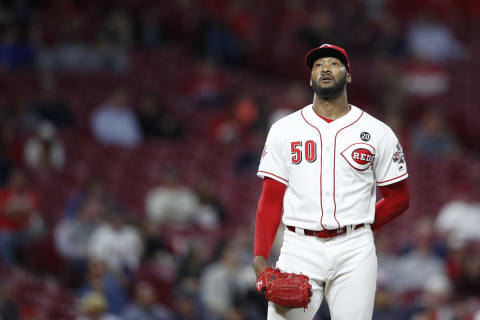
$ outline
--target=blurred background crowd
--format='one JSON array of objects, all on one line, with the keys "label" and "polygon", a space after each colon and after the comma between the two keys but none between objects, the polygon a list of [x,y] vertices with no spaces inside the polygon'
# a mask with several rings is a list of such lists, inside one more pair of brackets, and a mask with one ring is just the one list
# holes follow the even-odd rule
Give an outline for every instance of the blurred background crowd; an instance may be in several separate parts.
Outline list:
[{"label": "blurred background crowd", "polygon": [[[325,42],[344,46],[350,55],[353,82],[348,89],[350,102],[391,125],[401,140],[408,164],[411,205],[405,214],[375,234],[379,264],[379,274],[374,319],[457,320],[480,319],[480,114],[478,99],[480,4],[477,0],[186,0],[164,1],[132,0],[105,1],[43,0],[6,0],[0,2],[0,319],[219,319],[266,319],[266,300],[254,290],[255,276],[251,267],[255,214],[262,183],[255,174],[268,129],[275,120],[312,102],[309,73],[303,62],[305,52]],[[315,319],[329,319],[328,306],[323,305]],[[279,249],[276,244],[269,262],[274,263]]]}]

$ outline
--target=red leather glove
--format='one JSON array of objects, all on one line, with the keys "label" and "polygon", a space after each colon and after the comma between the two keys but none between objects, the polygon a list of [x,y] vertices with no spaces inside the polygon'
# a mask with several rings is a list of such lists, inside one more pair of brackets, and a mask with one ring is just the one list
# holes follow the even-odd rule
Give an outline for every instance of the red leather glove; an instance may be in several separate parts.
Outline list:
[{"label": "red leather glove", "polygon": [[267,300],[284,307],[293,308],[307,308],[312,294],[311,285],[309,282],[309,277],[304,275],[292,273],[287,273],[283,272],[279,269],[275,269],[268,267],[261,273],[256,282],[256,287],[258,291],[264,293]]}]

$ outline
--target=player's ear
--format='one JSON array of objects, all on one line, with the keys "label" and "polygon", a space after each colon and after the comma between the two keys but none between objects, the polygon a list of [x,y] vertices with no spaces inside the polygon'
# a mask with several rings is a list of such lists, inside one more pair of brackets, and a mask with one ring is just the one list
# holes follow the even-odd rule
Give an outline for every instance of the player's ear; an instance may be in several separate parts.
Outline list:
[{"label": "player's ear", "polygon": [[310,83],[309,81],[310,86],[312,86],[312,79],[310,79]]},{"label": "player's ear", "polygon": [[351,74],[347,72],[346,79],[347,83],[351,83],[352,81],[352,79]]}]

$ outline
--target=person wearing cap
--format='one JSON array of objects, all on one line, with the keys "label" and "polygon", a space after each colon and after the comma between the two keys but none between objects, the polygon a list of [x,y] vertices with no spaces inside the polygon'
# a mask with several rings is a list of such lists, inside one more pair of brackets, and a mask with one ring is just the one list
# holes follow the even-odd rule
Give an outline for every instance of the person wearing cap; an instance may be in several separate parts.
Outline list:
[{"label": "person wearing cap", "polygon": [[[263,293],[268,289],[263,281],[272,270],[267,261],[281,220],[285,226],[284,239],[278,260],[274,266],[283,272],[308,276],[313,294],[306,308],[290,308],[269,301],[267,319],[313,319],[324,298],[328,301],[331,318],[337,320],[372,319],[377,277],[377,260],[372,233],[405,211],[409,204],[409,194],[406,180],[408,176],[405,158],[401,145],[392,129],[360,108],[349,103],[347,97],[347,86],[352,82],[351,67],[347,52],[337,45],[324,44],[306,53],[305,62],[310,74],[310,85],[313,91],[313,103],[279,120],[272,125],[268,134],[257,174],[263,181],[263,189],[258,205],[255,225],[253,265],[257,278],[256,289]],[[376,192],[377,186],[384,198],[376,203]]]}]

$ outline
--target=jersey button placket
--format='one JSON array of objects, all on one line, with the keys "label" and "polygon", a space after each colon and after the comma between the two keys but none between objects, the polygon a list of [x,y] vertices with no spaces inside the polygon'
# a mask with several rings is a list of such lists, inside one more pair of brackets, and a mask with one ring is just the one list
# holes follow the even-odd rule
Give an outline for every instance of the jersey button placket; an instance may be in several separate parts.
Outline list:
[{"label": "jersey button placket", "polygon": [[331,224],[332,217],[333,211],[333,204],[332,197],[333,187],[332,183],[333,177],[333,146],[332,148],[333,140],[332,131],[330,127],[327,127],[325,138],[325,153],[323,159],[323,168],[324,168],[322,181],[323,187],[324,214],[323,224]]}]

